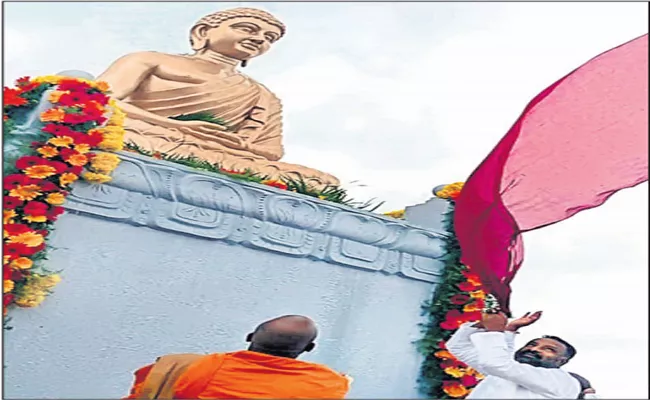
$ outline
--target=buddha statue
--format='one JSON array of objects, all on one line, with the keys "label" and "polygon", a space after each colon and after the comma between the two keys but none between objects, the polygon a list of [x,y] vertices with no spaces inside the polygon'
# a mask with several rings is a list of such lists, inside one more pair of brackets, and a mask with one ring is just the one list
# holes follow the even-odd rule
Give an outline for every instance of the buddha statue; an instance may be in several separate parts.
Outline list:
[{"label": "buddha statue", "polygon": [[264,86],[238,71],[239,66],[244,67],[250,60],[267,52],[286,33],[284,24],[268,13],[257,9],[237,8],[210,14],[199,20],[190,30],[190,43],[194,53],[188,56],[146,51],[129,54],[116,61],[97,79],[109,83],[114,98],[125,113],[125,141],[134,143],[144,150],[182,156],[193,156],[219,165],[225,169],[242,171],[248,169],[275,179],[282,177],[299,178],[316,187],[339,184],[338,178],[311,168],[279,161],[284,153],[282,142],[282,107],[278,98]]}]

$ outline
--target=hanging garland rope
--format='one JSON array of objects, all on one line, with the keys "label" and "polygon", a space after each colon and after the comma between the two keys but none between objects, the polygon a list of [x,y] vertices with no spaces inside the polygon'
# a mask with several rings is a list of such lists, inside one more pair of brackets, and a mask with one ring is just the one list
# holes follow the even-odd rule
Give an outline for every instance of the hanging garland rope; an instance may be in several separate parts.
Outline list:
[{"label": "hanging garland rope", "polygon": [[439,285],[432,299],[423,305],[423,313],[427,318],[427,322],[422,325],[423,337],[418,343],[418,349],[424,357],[419,380],[421,392],[430,398],[441,399],[456,399],[466,397],[471,391],[484,377],[478,372],[458,360],[447,351],[445,344],[462,323],[481,320],[481,311],[485,306],[485,294],[482,290],[479,278],[460,262],[460,248],[454,232],[453,221],[455,200],[462,189],[463,183],[454,183],[435,193],[437,197],[445,199],[450,203],[449,211],[444,215],[444,227],[449,236],[446,240],[445,270],[443,280]]}]

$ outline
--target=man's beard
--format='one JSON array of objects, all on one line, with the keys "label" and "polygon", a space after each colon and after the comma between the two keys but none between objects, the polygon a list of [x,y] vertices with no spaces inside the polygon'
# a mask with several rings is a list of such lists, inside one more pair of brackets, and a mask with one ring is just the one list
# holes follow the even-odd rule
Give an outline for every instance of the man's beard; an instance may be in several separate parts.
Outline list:
[{"label": "man's beard", "polygon": [[528,364],[536,367],[549,368],[559,368],[553,360],[545,359],[538,354],[534,352],[530,351],[516,351],[514,358],[516,362]]}]

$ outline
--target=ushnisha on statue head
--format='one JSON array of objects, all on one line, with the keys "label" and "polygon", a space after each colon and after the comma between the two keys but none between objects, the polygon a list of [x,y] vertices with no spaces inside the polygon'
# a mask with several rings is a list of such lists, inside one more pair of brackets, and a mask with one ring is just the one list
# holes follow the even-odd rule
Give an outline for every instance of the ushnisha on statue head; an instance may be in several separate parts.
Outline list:
[{"label": "ushnisha on statue head", "polygon": [[249,8],[236,8],[232,9],[216,12],[202,18],[190,29],[190,44],[197,55],[209,51],[241,61],[242,67],[246,66],[248,61],[267,52],[273,43],[277,42],[286,32],[286,26],[271,14],[261,10]]}]

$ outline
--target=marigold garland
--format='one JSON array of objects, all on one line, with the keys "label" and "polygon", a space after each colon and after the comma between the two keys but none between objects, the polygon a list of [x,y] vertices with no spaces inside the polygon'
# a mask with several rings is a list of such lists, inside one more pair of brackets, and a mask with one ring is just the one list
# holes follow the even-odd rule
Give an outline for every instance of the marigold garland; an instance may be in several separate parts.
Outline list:
[{"label": "marigold garland", "polygon": [[10,135],[14,127],[39,103],[46,90],[54,89],[48,99],[54,106],[41,113],[43,140],[31,143],[29,149],[10,165],[5,164],[6,172],[3,188],[3,311],[5,317],[9,306],[34,307],[40,304],[60,280],[59,275],[46,271],[41,264],[46,257],[46,239],[52,228],[53,224],[64,211],[62,207],[70,187],[80,176],[91,183],[104,183],[111,180],[110,173],[116,168],[120,161],[116,155],[108,153],[95,153],[90,150],[103,150],[114,151],[122,149],[124,131],[122,127],[124,115],[107,95],[108,87],[107,83],[57,76],[45,76],[32,79],[27,77],[18,79],[15,88],[3,88],[3,124],[5,134]]},{"label": "marigold garland", "polygon": [[480,320],[486,294],[483,290],[479,277],[471,272],[470,268],[460,263],[460,250],[453,227],[453,217],[455,200],[460,194],[464,183],[459,182],[447,186],[435,193],[437,197],[450,201],[450,210],[445,216],[445,226],[449,236],[446,242],[445,270],[443,282],[439,286],[432,300],[424,303],[423,312],[429,319],[423,326],[424,337],[418,343],[419,350],[425,357],[421,370],[420,381],[420,390],[430,398],[443,399],[466,397],[484,377],[478,372],[458,360],[446,350],[445,343],[463,323]]}]

